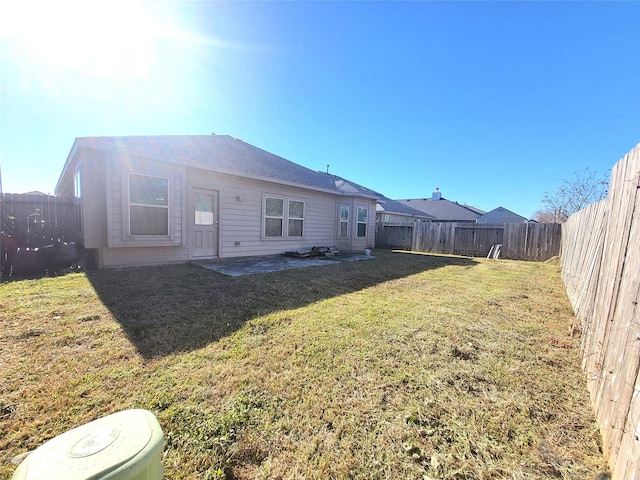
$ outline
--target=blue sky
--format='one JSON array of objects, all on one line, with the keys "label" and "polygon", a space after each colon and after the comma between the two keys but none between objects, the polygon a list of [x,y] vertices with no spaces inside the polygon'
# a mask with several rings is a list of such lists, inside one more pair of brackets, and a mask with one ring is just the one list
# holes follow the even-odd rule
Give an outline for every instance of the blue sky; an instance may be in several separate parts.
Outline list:
[{"label": "blue sky", "polygon": [[98,135],[228,134],[313,169],[329,171],[395,198],[424,198],[438,186],[445,198],[489,210],[501,205],[529,218],[540,207],[543,196],[586,168],[603,174],[640,141],[640,2],[147,2],[19,2],[0,0],[0,161],[3,191],[13,193],[35,190],[52,192],[75,137]]}]

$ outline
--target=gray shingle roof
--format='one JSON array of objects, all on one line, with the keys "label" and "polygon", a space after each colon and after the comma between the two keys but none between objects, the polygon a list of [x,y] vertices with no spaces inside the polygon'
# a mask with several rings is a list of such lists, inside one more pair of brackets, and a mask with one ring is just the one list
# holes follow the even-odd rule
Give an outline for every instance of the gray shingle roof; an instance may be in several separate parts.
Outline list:
[{"label": "gray shingle roof", "polygon": [[157,136],[82,137],[75,140],[77,145],[93,148],[113,150],[123,153],[143,156],[178,164],[196,166],[238,175],[244,177],[268,179],[332,192],[338,194],[360,195],[372,198],[380,198],[380,194],[365,187],[333,175],[309,169],[240,140],[227,135],[163,135]]},{"label": "gray shingle roof", "polygon": [[401,203],[407,205],[433,216],[439,221],[473,221],[486,212],[471,206],[463,205],[441,198],[437,200],[430,198],[416,199],[396,200]]},{"label": "gray shingle roof", "polygon": [[429,220],[436,220],[434,216],[424,212],[398,201],[390,199],[386,197],[381,197],[378,202],[379,211],[391,214],[397,214],[411,216]]}]

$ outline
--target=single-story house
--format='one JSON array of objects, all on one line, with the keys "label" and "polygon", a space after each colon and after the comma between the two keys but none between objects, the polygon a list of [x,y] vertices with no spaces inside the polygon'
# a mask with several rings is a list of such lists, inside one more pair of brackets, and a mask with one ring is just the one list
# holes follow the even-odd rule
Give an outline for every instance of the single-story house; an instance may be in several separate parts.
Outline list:
[{"label": "single-story house", "polygon": [[319,246],[334,246],[343,251],[359,251],[374,246],[377,193],[357,184],[331,174],[312,170],[227,135],[179,135],[171,136],[84,137],[76,139],[70,151],[55,190],[57,196],[75,197],[79,241],[92,255],[97,267],[118,267],[183,262],[197,259],[276,254]]},{"label": "single-story house", "polygon": [[393,200],[381,195],[378,199],[376,207],[376,223],[381,223],[387,225],[410,224],[417,222],[436,221],[435,217],[397,201]]},{"label": "single-story house", "polygon": [[420,198],[397,200],[400,203],[409,206],[433,217],[435,222],[466,222],[475,223],[478,217],[479,217],[487,212],[468,205],[464,205],[445,199],[437,188],[430,198]]},{"label": "single-story house", "polygon": [[498,207],[478,217],[476,221],[478,223],[489,223],[493,224],[502,223],[527,223],[529,220],[503,207]]}]

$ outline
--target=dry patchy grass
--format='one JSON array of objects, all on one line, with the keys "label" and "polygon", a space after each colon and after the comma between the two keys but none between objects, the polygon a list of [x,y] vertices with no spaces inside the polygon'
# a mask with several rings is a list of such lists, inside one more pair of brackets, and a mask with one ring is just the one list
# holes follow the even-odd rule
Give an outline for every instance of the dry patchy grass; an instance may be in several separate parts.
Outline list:
[{"label": "dry patchy grass", "polygon": [[189,265],[97,272],[0,284],[0,368],[0,478],[10,478],[14,468],[10,459],[73,427],[124,408],[148,408],[156,414],[165,434],[164,466],[167,478],[232,479],[318,478],[515,479],[593,479],[604,465],[581,369],[577,341],[566,335],[573,316],[561,284],[557,265],[375,251],[374,260],[231,278]]}]

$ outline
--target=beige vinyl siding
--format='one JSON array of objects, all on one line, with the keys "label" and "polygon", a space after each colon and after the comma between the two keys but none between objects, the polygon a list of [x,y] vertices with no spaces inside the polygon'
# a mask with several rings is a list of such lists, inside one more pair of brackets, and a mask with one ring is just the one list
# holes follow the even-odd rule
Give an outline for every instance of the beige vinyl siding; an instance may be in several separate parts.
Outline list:
[{"label": "beige vinyl siding", "polygon": [[122,268],[134,266],[140,266],[157,265],[173,263],[184,263],[190,260],[188,248],[178,247],[137,247],[125,248],[120,247],[116,248],[103,248],[101,256],[102,267],[109,268]]},{"label": "beige vinyl siding", "polygon": [[[107,194],[108,214],[110,220],[107,234],[109,247],[120,247],[131,246],[142,247],[181,246],[183,242],[183,179],[181,167],[164,163],[148,161],[140,158],[130,157],[115,158],[112,154],[109,160],[109,190]],[[133,236],[129,235],[129,202],[128,183],[130,174],[149,175],[168,179],[169,185],[169,197],[168,201],[169,211],[169,236],[141,235]]]},{"label": "beige vinyl siding", "polygon": [[60,180],[56,195],[64,197],[74,197],[74,178],[76,170],[81,168],[82,216],[81,220],[83,227],[81,232],[76,232],[78,239],[85,248],[101,248],[105,243],[105,226],[107,221],[106,198],[106,180],[107,175],[104,152],[90,149],[78,149],[71,160],[65,173],[65,177]]},{"label": "beige vinyl siding", "polygon": [[80,164],[81,169],[82,195],[82,216],[84,248],[101,248],[105,243],[105,227],[107,219],[106,202],[106,180],[105,182],[106,171],[105,156],[103,152],[95,151],[91,151],[91,157],[86,151],[81,155]]},{"label": "beige vinyl siding", "polygon": [[[382,222],[386,224],[412,224],[416,221],[420,221],[420,219],[415,219],[417,218],[404,215],[389,213],[379,213],[382,217]],[[385,217],[389,217],[388,221]]]},{"label": "beige vinyl siding", "polygon": [[122,194],[122,170],[117,159],[112,159],[107,157],[108,184],[107,195],[107,213],[108,217],[107,240],[107,246],[111,247],[118,244],[123,236],[123,226],[122,205],[125,200]]},{"label": "beige vinyl siding", "polygon": [[[278,254],[291,250],[308,249],[315,245],[330,246],[335,243],[335,227],[334,216],[336,200],[334,196],[299,188],[279,185],[263,181],[244,178],[192,169],[187,174],[187,181],[191,187],[215,190],[220,193],[219,246],[219,257],[227,257]],[[263,238],[263,195],[280,198],[305,201],[304,224],[304,237]]]},{"label": "beige vinyl siding", "polygon": [[[353,225],[354,231],[352,237],[352,250],[360,250],[366,248],[373,248],[375,241],[375,201],[369,199],[357,198],[354,204],[354,221]],[[366,236],[362,237],[357,237],[357,217],[358,207],[368,207],[367,218],[367,225]]]}]

